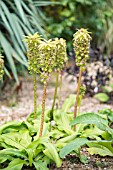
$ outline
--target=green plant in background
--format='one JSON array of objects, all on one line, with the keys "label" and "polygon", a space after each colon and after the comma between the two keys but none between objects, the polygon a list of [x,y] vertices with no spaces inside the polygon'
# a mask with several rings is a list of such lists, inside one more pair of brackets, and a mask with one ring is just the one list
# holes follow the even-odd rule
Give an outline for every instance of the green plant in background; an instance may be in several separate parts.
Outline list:
[{"label": "green plant in background", "polygon": [[2,47],[3,51],[3,56],[4,54],[6,58],[5,60],[6,66],[5,70],[7,75],[8,75],[12,72],[14,77],[18,84],[17,68],[16,67],[18,61],[22,66],[27,66],[27,60],[25,56],[26,51],[26,47],[24,42],[22,42],[23,36],[23,35],[34,34],[34,32],[38,31],[44,36],[46,36],[46,33],[44,29],[45,23],[45,17],[43,13],[40,9],[40,6],[43,6],[53,4],[53,2],[44,1],[26,0],[27,1],[21,0],[11,0],[9,1],[4,0],[0,1],[0,29],[1,27],[0,34],[0,46]]},{"label": "green plant in background", "polygon": [[84,90],[83,87],[81,87],[81,83],[82,73],[84,70],[87,63],[87,61],[89,58],[89,54],[90,42],[91,38],[88,31],[85,29],[81,29],[77,31],[74,35],[74,48],[76,55],[76,65],[80,67],[79,73],[79,77],[77,91],[76,100],[74,108],[74,118],[76,118],[77,113],[77,109],[79,98],[80,88],[82,88],[81,90],[84,92],[85,88]]},{"label": "green plant in background", "polygon": [[[61,75],[65,65],[67,61],[66,45],[66,41],[64,39],[60,38],[61,39],[55,38],[53,41],[53,42],[55,45],[55,64],[54,69],[56,73],[56,81],[54,95],[52,106],[50,114],[51,120],[53,120],[53,113],[56,99],[57,95],[58,82],[59,78],[59,73],[60,75],[60,89],[61,91],[61,87],[62,75]],[[60,102],[60,95],[59,97],[59,104]]]},{"label": "green plant in background", "polygon": [[105,86],[102,86],[102,92],[100,92],[94,95],[95,98],[101,102],[109,102],[107,101],[112,100],[113,87],[112,80],[111,82],[107,82],[109,83]]},{"label": "green plant in background", "polygon": [[36,119],[37,103],[36,104],[37,97],[36,90],[37,92],[37,87],[36,74],[40,72],[39,69],[40,69],[39,64],[40,60],[39,47],[39,46],[41,42],[41,38],[39,34],[37,33],[36,33],[33,35],[26,36],[25,40],[23,41],[27,42],[27,46],[28,52],[27,51],[28,55],[27,53],[28,59],[28,69],[31,75],[32,74],[33,74],[34,88],[34,118]]},{"label": "green plant in background", "polygon": [[0,56],[0,81],[2,79],[4,72],[3,67],[4,69],[4,63],[3,56]]},{"label": "green plant in background", "polygon": [[[112,37],[113,29],[112,30],[113,12],[112,10],[113,6],[113,1],[111,0],[108,1],[104,0],[91,0],[93,1],[87,0],[72,0],[74,1],[66,0],[59,0],[61,1],[54,0],[54,3],[55,2],[59,2],[59,5],[55,5],[46,7],[44,7],[45,13],[48,19],[47,21],[48,25],[45,29],[50,33],[50,37],[53,36],[57,36],[65,38],[67,40],[68,50],[72,52],[72,42],[71,40],[76,28],[81,28],[81,24],[82,26],[83,24],[84,28],[89,28],[89,29],[92,33],[93,40],[92,43],[92,47],[94,48],[98,46],[98,47],[102,47],[103,51],[112,52],[113,41]],[[53,2],[53,0],[50,0],[50,2]]]}]

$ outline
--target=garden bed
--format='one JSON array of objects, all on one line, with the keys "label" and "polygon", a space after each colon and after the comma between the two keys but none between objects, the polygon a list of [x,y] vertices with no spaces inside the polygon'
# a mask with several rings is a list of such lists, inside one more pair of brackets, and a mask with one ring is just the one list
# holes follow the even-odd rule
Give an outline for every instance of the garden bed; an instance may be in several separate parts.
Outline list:
[{"label": "garden bed", "polygon": [[[16,91],[13,94],[11,97],[12,91],[11,89],[9,93],[10,86],[5,88],[4,92],[2,93],[4,94],[1,99],[0,118],[1,125],[2,124],[7,121],[12,120],[25,120],[33,110],[33,87],[32,82],[30,77],[27,79],[23,78],[21,79],[22,83],[22,88],[17,96]],[[62,166],[58,169],[55,164],[51,165],[50,170],[81,170],[79,169],[86,170],[112,170],[113,168],[112,158],[108,156],[104,157],[98,156],[99,155],[92,156],[88,153],[86,148],[84,146],[81,151],[81,154],[87,157],[88,158],[88,162],[84,164],[80,162],[80,161],[76,155],[69,155],[64,159],[63,160]],[[99,112],[97,111],[106,108],[108,108],[113,110],[113,106],[112,105],[106,104],[101,103],[95,99],[90,97],[85,97],[82,102],[81,111],[82,112]],[[75,85],[75,81],[72,81],[74,77],[73,76],[69,76],[66,72],[63,79],[62,100],[62,102],[63,102],[65,98],[69,96],[71,93],[74,94],[76,89]],[[48,87],[47,93],[48,99],[47,97],[46,107],[48,108],[51,106],[53,93],[54,93],[54,79],[53,81]],[[39,82],[37,90],[38,97],[37,95],[37,100],[41,105],[41,99],[42,93],[41,86],[42,86]],[[28,167],[23,167],[23,170],[33,170],[33,166],[32,168]],[[73,111],[73,106],[72,109]]]}]

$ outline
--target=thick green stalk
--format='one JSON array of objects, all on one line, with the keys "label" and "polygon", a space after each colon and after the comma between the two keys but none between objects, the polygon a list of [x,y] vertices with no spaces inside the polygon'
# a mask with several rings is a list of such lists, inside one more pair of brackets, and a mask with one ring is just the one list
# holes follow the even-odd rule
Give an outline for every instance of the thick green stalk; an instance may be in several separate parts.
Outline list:
[{"label": "thick green stalk", "polygon": [[82,67],[80,67],[79,76],[78,84],[77,91],[76,99],[74,107],[74,118],[76,118],[77,113],[77,109],[79,97],[80,89],[81,84],[82,72]]},{"label": "thick green stalk", "polygon": [[79,78],[78,83],[77,92],[76,99],[74,107],[74,118],[76,118],[77,114],[77,109],[79,97],[80,89],[81,84],[82,72],[82,67],[80,67],[79,74]]},{"label": "thick green stalk", "polygon": [[61,94],[62,82],[62,73],[60,76],[60,81],[59,90],[58,103],[58,108],[60,108],[61,100]]},{"label": "thick green stalk", "polygon": [[45,108],[46,94],[47,83],[44,84],[43,95],[42,104],[42,108],[41,121],[40,126],[39,137],[42,137],[43,128],[44,124],[44,118]]},{"label": "thick green stalk", "polygon": [[53,113],[56,99],[57,95],[58,84],[59,74],[57,71],[56,76],[56,81],[55,88],[53,101],[51,110],[50,115],[50,120],[53,120]]},{"label": "thick green stalk", "polygon": [[37,105],[36,101],[37,99],[37,92],[36,79],[36,73],[33,74],[34,78],[33,76],[34,80],[34,119],[36,119]]}]

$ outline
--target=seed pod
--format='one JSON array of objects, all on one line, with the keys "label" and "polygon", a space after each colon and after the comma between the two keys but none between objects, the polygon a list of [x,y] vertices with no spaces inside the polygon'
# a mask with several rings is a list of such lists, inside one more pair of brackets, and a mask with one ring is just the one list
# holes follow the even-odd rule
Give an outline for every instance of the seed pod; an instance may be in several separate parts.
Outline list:
[{"label": "seed pod", "polygon": [[3,56],[0,56],[0,81],[2,78],[4,73],[3,66],[4,68],[4,63]]},{"label": "seed pod", "polygon": [[88,31],[87,30],[82,28],[83,29],[78,30],[74,35],[74,48],[76,55],[76,65],[78,66],[82,66],[80,67],[85,66],[86,66],[86,63],[89,57],[89,53],[90,43],[91,38]]},{"label": "seed pod", "polygon": [[27,46],[28,50],[27,54],[28,60],[28,69],[31,74],[34,73],[39,73],[39,63],[40,59],[39,52],[39,46],[42,40],[42,39],[38,33],[36,33],[33,35],[30,34],[29,36],[26,36],[24,41],[27,42]]}]

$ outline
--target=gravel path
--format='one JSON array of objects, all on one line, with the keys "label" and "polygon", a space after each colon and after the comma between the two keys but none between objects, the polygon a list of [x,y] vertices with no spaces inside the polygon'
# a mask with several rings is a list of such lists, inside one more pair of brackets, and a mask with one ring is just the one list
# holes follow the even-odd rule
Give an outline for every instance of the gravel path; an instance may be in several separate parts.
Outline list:
[{"label": "gravel path", "polygon": [[[17,97],[16,93],[13,93],[13,96],[12,93],[8,91],[12,91],[11,90],[9,85],[3,92],[0,101],[0,122],[1,124],[7,121],[14,120],[25,120],[25,119],[33,110],[33,85],[31,79],[32,78],[28,76],[28,78],[26,78],[22,79],[22,88],[20,92],[19,90],[19,94]],[[97,111],[102,109],[107,108],[113,109],[113,107],[112,105],[104,104],[101,103],[95,99],[90,97],[85,97],[82,102],[81,111],[82,112],[97,112]],[[76,79],[74,80],[73,76],[67,76],[67,74],[65,74],[63,78],[63,84],[61,92],[61,102],[63,102],[65,98],[69,96],[71,94],[75,94],[76,88]],[[54,85],[55,83],[54,78],[51,78],[52,80],[51,84],[48,84],[47,90],[47,94],[46,107],[51,108],[53,94],[54,92]],[[38,82],[37,89],[37,103],[40,104],[41,104],[43,89],[43,85],[39,83]]]}]

